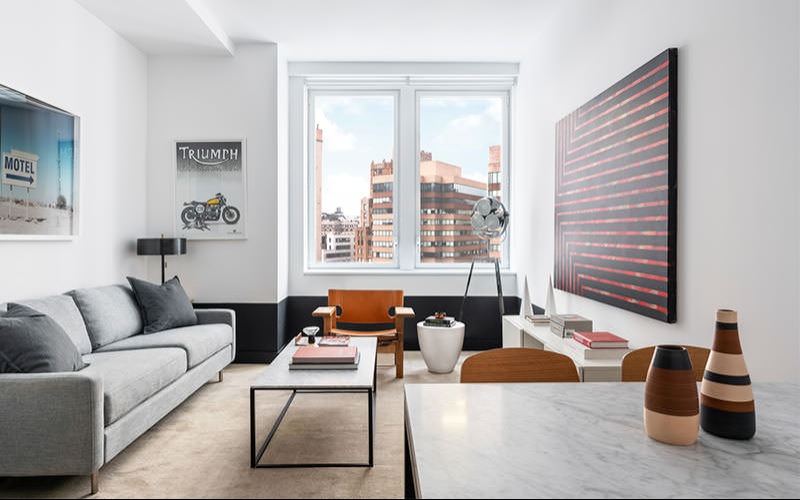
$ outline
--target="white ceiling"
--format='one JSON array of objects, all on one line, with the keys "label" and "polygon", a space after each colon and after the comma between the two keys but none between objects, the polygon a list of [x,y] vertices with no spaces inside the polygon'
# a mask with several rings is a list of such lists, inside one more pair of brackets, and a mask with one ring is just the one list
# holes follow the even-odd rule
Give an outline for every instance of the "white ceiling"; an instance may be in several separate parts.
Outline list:
[{"label": "white ceiling", "polygon": [[235,52],[235,44],[254,42],[276,42],[287,58],[323,60],[343,59],[380,60],[484,60],[518,60],[535,41],[539,32],[563,0],[75,0],[98,18],[145,53],[151,55],[227,55]]}]

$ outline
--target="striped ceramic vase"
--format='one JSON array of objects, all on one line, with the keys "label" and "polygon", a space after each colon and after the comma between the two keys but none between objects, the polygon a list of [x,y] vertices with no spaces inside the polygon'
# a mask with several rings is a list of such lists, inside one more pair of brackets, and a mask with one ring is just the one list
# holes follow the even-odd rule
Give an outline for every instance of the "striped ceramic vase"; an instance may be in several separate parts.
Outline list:
[{"label": "striped ceramic vase", "polygon": [[736,439],[749,439],[755,434],[755,407],[752,387],[739,340],[737,312],[733,310],[721,309],[716,311],[716,326],[713,344],[706,366],[700,390],[701,404],[700,408],[701,426],[704,431],[721,437]]},{"label": "striped ceramic vase", "polygon": [[676,345],[660,345],[656,347],[646,378],[644,405],[644,426],[648,435],[655,440],[674,445],[690,445],[696,442],[699,431],[699,408],[697,386],[688,352],[684,347]]}]

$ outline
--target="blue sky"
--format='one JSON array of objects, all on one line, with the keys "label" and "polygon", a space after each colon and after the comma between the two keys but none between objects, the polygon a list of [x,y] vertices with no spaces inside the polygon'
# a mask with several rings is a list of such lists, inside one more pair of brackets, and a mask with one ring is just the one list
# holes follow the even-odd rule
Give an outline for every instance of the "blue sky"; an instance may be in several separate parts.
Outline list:
[{"label": "blue sky", "polygon": [[[3,153],[9,153],[14,149],[38,155],[38,172],[36,178],[36,188],[31,189],[29,196],[24,187],[15,186],[13,192],[14,198],[21,198],[46,204],[55,203],[59,192],[64,195],[68,206],[72,206],[72,189],[74,144],[70,142],[74,133],[74,118],[48,110],[38,110],[26,109],[14,106],[1,106],[0,111],[0,148]],[[2,184],[2,196],[8,196],[11,192],[9,186]],[[59,167],[61,168],[62,184],[59,189]]]},{"label": "blue sky", "polygon": [[[388,95],[352,96],[335,96],[317,95],[315,99],[315,121],[323,131],[323,212],[333,212],[339,205],[348,216],[358,214],[360,198],[369,196],[369,161],[389,160],[393,157],[394,137],[394,98]],[[502,144],[502,99],[497,97],[462,96],[454,97],[428,96],[420,99],[420,149],[431,152],[434,159],[463,167],[463,176],[486,182],[489,146]]]}]

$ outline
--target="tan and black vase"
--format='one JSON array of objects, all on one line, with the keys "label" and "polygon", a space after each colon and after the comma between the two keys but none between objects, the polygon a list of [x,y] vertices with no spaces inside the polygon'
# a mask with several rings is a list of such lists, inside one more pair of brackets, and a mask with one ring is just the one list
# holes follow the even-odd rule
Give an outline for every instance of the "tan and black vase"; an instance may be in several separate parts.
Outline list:
[{"label": "tan and black vase", "polygon": [[736,310],[720,309],[716,311],[716,327],[712,348],[707,362],[700,390],[700,408],[701,426],[704,431],[721,437],[733,439],[749,439],[755,434],[755,407],[752,386],[740,344],[738,329],[738,318]]},{"label": "tan and black vase", "polygon": [[691,360],[685,347],[677,345],[660,345],[656,347],[646,378],[644,405],[644,426],[648,436],[662,442],[675,445],[690,445],[695,443],[699,432],[699,406],[697,384],[693,372]]}]

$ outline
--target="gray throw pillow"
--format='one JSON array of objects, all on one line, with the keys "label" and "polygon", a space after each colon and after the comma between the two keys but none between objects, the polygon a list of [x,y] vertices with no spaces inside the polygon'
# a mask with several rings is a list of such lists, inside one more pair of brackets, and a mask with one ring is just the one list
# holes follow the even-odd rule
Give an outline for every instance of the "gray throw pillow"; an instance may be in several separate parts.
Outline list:
[{"label": "gray throw pillow", "polygon": [[29,307],[12,303],[5,314],[0,316],[0,373],[70,372],[80,370],[86,366],[76,346],[60,325],[50,317]]},{"label": "gray throw pillow", "polygon": [[144,323],[144,334],[153,333],[172,328],[197,324],[197,317],[191,302],[177,277],[177,275],[160,286],[134,277],[127,277],[139,305]]}]

